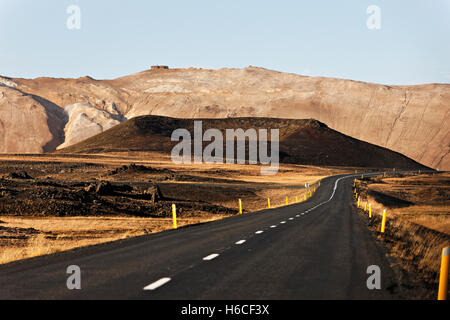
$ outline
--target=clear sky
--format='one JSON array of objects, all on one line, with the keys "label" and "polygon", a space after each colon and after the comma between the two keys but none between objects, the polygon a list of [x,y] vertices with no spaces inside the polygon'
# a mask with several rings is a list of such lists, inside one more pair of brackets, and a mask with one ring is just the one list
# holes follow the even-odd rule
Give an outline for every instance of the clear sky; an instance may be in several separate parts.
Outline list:
[{"label": "clear sky", "polygon": [[[241,68],[251,65],[276,70],[314,76],[326,76],[389,84],[450,83],[450,0],[285,0],[159,0],[0,0],[0,74],[5,76],[32,78],[41,76],[64,77],[78,77],[88,75],[98,79],[113,78],[141,71],[157,63],[177,67],[220,68],[224,67]],[[70,5],[77,5],[81,11],[81,28],[70,30],[67,26],[68,15],[67,10]],[[373,15],[366,12],[370,5],[377,5],[381,12],[380,29],[369,29],[366,21]]]}]

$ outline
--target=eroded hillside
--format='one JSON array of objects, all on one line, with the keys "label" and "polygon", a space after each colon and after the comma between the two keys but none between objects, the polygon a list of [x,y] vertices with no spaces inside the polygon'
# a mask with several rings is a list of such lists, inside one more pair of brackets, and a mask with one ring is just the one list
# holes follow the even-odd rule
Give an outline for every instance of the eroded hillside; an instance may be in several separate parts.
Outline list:
[{"label": "eroded hillside", "polygon": [[[33,126],[22,133],[24,137],[20,147],[10,143],[1,143],[0,148],[1,152],[34,152],[38,150],[49,151],[56,143],[48,144],[49,141],[61,141],[64,147],[80,141],[91,135],[99,133],[124,120],[143,115],[158,115],[182,118],[272,117],[300,119],[313,118],[325,123],[331,128],[355,138],[397,151],[425,165],[441,169],[450,169],[449,143],[450,139],[449,119],[450,101],[450,84],[435,84],[412,86],[389,86],[345,80],[316,77],[306,77],[293,74],[277,72],[254,67],[244,69],[226,69],[214,70],[194,69],[150,70],[113,80],[97,80],[87,77],[76,79],[63,79],[41,78],[31,80],[2,78],[3,90],[15,89],[28,94],[32,94],[63,109],[70,105],[71,114],[64,110],[60,119],[64,123],[63,137],[56,136],[62,131],[51,121],[27,118],[33,124],[41,123],[38,129]],[[13,102],[0,93],[0,104],[3,110],[20,110],[26,102],[22,101]],[[2,123],[16,123],[18,115],[2,112],[0,116]],[[5,141],[13,141],[16,134],[1,128]],[[52,133],[52,138],[48,140],[48,132]]]}]

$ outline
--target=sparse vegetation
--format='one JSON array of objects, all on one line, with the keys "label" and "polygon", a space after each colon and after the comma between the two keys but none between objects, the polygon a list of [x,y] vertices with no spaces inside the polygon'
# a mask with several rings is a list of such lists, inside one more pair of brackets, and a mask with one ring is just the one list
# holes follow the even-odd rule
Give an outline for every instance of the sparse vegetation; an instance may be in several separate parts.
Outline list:
[{"label": "sparse vegetation", "polygon": [[[237,214],[237,200],[242,197],[245,212],[255,211],[267,208],[267,198],[271,198],[271,208],[284,205],[286,195],[293,203],[296,196],[301,202],[304,191],[304,182],[312,183],[325,176],[353,171],[340,168],[321,168],[312,166],[282,165],[278,174],[274,176],[260,176],[260,166],[234,165],[215,166],[211,165],[189,165],[175,166],[166,156],[144,153],[103,156],[4,156],[0,166],[0,224],[0,264],[17,260],[125,238],[154,233],[172,228],[171,203],[177,204],[179,226],[215,220]],[[9,175],[17,171],[19,175]]]},{"label": "sparse vegetation", "polygon": [[[69,250],[74,248],[81,247],[159,232],[170,229],[172,225],[172,220],[168,218],[158,218],[96,217],[66,217],[62,218],[52,217],[37,218],[15,217],[2,217],[0,225],[0,264],[33,257]],[[205,215],[195,218],[180,218],[177,225],[182,226],[210,221],[226,217],[221,215]]]},{"label": "sparse vegetation", "polygon": [[[381,178],[365,178],[357,181],[357,192],[361,197],[363,206],[367,202],[372,204],[374,218],[368,220],[369,228],[376,234],[377,238],[389,248],[390,253],[396,260],[405,277],[409,278],[417,288],[417,298],[436,299],[442,248],[450,244],[450,200],[449,196],[450,182],[450,174],[443,173],[434,175],[423,174],[419,175],[404,175]],[[388,215],[386,233],[380,233],[381,214],[386,208]],[[425,288],[425,293],[421,289]]]}]

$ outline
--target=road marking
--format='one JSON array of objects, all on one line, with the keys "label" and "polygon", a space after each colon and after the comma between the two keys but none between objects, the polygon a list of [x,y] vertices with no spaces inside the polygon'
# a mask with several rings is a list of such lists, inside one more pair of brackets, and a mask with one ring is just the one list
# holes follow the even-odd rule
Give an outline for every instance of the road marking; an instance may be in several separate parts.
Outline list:
[{"label": "road marking", "polygon": [[[306,213],[313,211],[319,207],[330,202],[334,198],[336,191],[338,187],[339,182],[344,179],[352,178],[358,176],[358,174],[352,174],[354,175],[350,175],[339,178],[335,181],[334,188],[332,193],[329,199],[313,207],[306,211]],[[374,173],[370,174],[367,174],[367,176],[375,176],[380,174],[378,173]]]},{"label": "road marking", "polygon": [[143,290],[147,291],[151,291],[156,289],[164,285],[170,281],[171,281],[171,278],[165,277],[166,278],[161,278],[161,279],[145,287],[144,288]]},{"label": "road marking", "polygon": [[260,234],[264,232],[262,231],[259,231],[255,232],[255,234]]},{"label": "road marking", "polygon": [[300,215],[296,215],[297,218],[301,216]]},{"label": "road marking", "polygon": [[[338,185],[339,181],[344,179],[356,176],[358,175],[349,175],[349,176],[338,178],[335,182],[334,188],[331,196],[328,200],[323,202],[308,210],[306,212],[307,213],[314,210],[319,207],[329,202],[334,198]],[[171,281],[171,278],[165,277],[167,278],[162,278],[159,280],[143,288],[143,290],[155,290],[160,287]],[[212,260],[219,256],[219,254],[212,254],[202,259],[207,261]],[[237,244],[242,244],[247,240],[241,240],[236,243]],[[264,232],[263,231],[258,231],[255,233],[259,234]],[[287,222],[282,220],[281,224],[285,224]],[[275,228],[277,226],[272,224],[271,228]],[[375,174],[369,174],[368,176],[377,175]],[[304,211],[301,215],[305,215]],[[445,253],[448,254],[448,251]]]},{"label": "road marking", "polygon": [[203,258],[204,261],[209,261],[214,259],[220,255],[218,254],[212,254],[208,256]]},{"label": "road marking", "polygon": [[289,220],[294,220],[294,218],[289,218]]}]

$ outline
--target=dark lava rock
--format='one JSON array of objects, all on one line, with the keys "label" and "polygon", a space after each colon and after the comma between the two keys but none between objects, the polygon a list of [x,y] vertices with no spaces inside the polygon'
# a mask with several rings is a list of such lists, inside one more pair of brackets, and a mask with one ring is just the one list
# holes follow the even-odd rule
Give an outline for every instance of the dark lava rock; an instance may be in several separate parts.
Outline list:
[{"label": "dark lava rock", "polygon": [[157,169],[150,167],[139,165],[137,165],[133,163],[133,164],[128,165],[124,165],[121,167],[115,169],[108,172],[109,175],[114,175],[125,172],[130,172],[137,173],[135,172],[150,173],[161,173],[170,172],[170,170],[166,169]]},{"label": "dark lava rock", "polygon": [[101,195],[110,195],[114,193],[114,188],[109,181],[103,181],[95,184],[91,184],[87,187],[84,190],[89,193],[94,193],[94,192]]},{"label": "dark lava rock", "polygon": [[144,191],[144,194],[147,195],[148,200],[150,200],[154,203],[163,199],[162,194],[158,185],[156,184],[153,185],[148,188],[148,189]]},{"label": "dark lava rock", "polygon": [[25,171],[18,171],[16,172],[12,172],[7,175],[6,178],[13,179],[34,179]]}]

